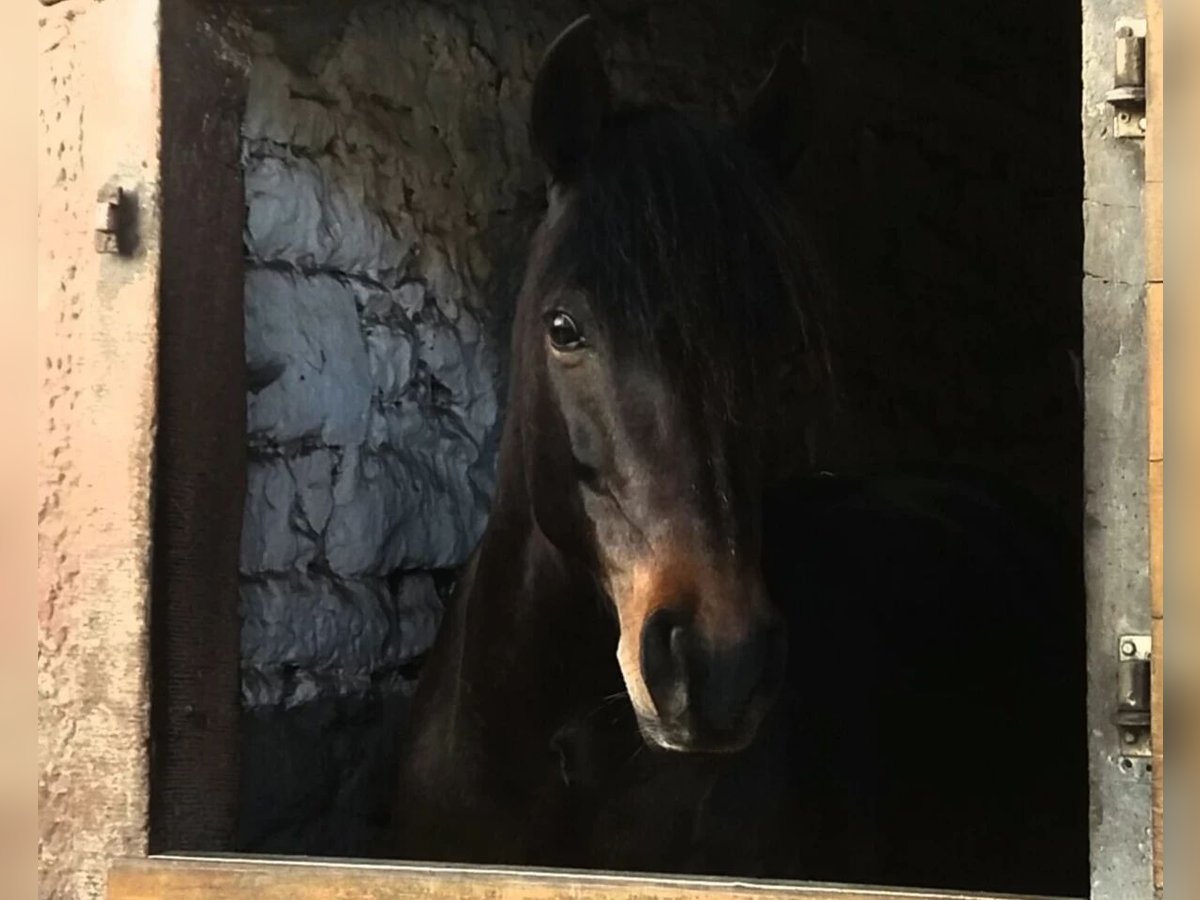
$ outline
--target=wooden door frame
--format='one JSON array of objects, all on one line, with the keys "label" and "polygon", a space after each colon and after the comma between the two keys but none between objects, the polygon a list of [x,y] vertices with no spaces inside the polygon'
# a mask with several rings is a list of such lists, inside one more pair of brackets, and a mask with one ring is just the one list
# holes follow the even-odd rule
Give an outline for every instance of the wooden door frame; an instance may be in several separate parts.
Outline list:
[{"label": "wooden door frame", "polygon": [[1143,201],[1146,269],[1147,435],[1148,568],[1152,649],[1151,678],[1151,748],[1152,770],[1151,796],[1152,882],[1156,898],[1162,898],[1165,888],[1164,838],[1165,774],[1164,733],[1165,620],[1164,513],[1165,464],[1164,441],[1165,398],[1164,337],[1165,321],[1164,176],[1164,19],[1163,0],[1145,0],[1147,28],[1146,57],[1147,123],[1144,154],[1144,190]]},{"label": "wooden door frame", "polygon": [[[1162,461],[1161,201],[1162,163],[1162,0],[1083,0],[1084,279],[1083,290],[1085,426],[1084,503],[1085,569],[1088,599],[1088,702],[1092,900],[1150,898],[1161,892],[1162,817],[1152,811],[1161,807],[1162,726]],[[1114,720],[1118,674],[1118,645],[1123,634],[1152,636],[1152,756],[1128,756],[1123,749],[1123,733]],[[1114,84],[1116,28],[1123,17],[1148,24],[1146,138],[1116,136],[1113,109],[1105,96]]]},{"label": "wooden door frame", "polygon": [[1147,129],[1145,141],[1145,178],[1144,199],[1147,281],[1146,319],[1147,349],[1149,563],[1152,651],[1151,673],[1152,773],[1151,826],[1153,838],[1153,884],[1156,896],[1161,897],[1164,891],[1164,672],[1164,617],[1165,595],[1164,544],[1164,327],[1165,307],[1164,222],[1164,27],[1163,0],[1146,0],[1147,26],[1146,78],[1147,90]]}]

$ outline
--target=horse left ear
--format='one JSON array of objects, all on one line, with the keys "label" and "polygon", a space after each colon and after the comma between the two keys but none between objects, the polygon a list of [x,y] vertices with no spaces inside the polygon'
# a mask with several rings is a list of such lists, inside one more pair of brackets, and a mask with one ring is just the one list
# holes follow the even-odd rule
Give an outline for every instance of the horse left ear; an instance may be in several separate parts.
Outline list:
[{"label": "horse left ear", "polygon": [[781,178],[789,175],[806,146],[809,134],[808,125],[811,113],[811,88],[800,48],[790,41],[779,50],[772,69],[753,96],[739,123],[745,141],[769,163]]},{"label": "horse left ear", "polygon": [[568,26],[549,46],[534,81],[529,128],[532,147],[548,166],[555,181],[566,182],[573,178],[595,142],[611,104],[611,89],[596,42],[596,24],[590,15],[585,15]]}]

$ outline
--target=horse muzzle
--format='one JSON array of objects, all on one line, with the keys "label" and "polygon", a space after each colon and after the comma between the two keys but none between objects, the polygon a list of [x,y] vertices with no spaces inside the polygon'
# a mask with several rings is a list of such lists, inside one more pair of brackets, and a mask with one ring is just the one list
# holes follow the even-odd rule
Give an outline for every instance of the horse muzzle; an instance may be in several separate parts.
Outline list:
[{"label": "horse muzzle", "polygon": [[673,752],[733,753],[750,745],[782,685],[786,655],[786,633],[778,617],[763,615],[737,640],[716,641],[703,633],[692,616],[669,608],[656,610],[644,623],[641,640],[641,674],[654,707],[653,714],[638,709],[639,728],[648,743]]}]

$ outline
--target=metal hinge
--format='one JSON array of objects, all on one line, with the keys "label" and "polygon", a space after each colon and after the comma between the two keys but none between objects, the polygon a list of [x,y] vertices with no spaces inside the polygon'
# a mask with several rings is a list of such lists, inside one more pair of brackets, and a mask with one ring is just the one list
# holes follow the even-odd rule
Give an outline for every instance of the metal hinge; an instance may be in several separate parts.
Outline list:
[{"label": "metal hinge", "polygon": [[1121,745],[1120,753],[1124,757],[1149,757],[1151,753],[1151,637],[1147,635],[1122,635],[1118,642],[1118,690],[1116,710],[1114,720],[1118,728]]},{"label": "metal hinge", "polygon": [[1106,100],[1115,109],[1113,132],[1117,138],[1144,138],[1146,131],[1146,96],[1145,63],[1146,24],[1144,19],[1120,17],[1116,24],[1113,88],[1106,93]]}]

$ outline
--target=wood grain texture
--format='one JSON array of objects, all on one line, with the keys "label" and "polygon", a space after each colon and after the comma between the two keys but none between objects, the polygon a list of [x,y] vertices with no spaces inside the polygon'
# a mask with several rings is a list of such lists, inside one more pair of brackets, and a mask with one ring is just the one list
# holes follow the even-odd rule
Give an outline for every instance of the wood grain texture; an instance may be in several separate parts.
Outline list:
[{"label": "wood grain texture", "polygon": [[550,900],[554,898],[586,898],[590,900],[697,900],[720,897],[729,900],[976,900],[999,899],[996,895],[738,881],[694,878],[645,878],[602,873],[443,866],[391,865],[295,859],[291,860],[158,857],[115,861],[109,875],[108,900],[214,900],[412,900],[441,897],[469,900]]},{"label": "wood grain texture", "polygon": [[1156,895],[1161,896],[1164,890],[1164,819],[1165,797],[1164,746],[1164,679],[1163,658],[1164,618],[1154,618],[1152,624],[1151,742],[1152,746],[1152,818],[1153,840],[1153,876]]},{"label": "wood grain texture", "polygon": [[1165,284],[1155,282],[1147,285],[1146,316],[1148,414],[1148,460],[1153,461],[1162,461],[1164,457],[1164,302]]},{"label": "wood grain texture", "polygon": [[1154,620],[1162,619],[1164,614],[1164,502],[1164,462],[1160,459],[1149,462],[1149,563],[1151,590],[1151,614]]},{"label": "wood grain texture", "polygon": [[1160,181],[1147,181],[1144,192],[1146,254],[1147,280],[1152,283],[1161,283],[1164,279],[1164,218],[1163,214],[1164,196],[1164,184]]}]

